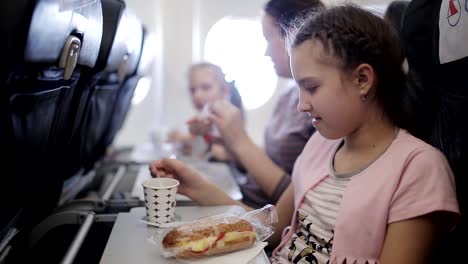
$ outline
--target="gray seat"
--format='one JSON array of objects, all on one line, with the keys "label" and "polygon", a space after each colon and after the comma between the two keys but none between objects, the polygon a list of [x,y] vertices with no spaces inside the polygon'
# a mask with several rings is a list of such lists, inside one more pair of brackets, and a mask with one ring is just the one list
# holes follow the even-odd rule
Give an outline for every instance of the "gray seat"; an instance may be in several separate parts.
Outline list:
[{"label": "gray seat", "polygon": [[[30,1],[3,1],[0,5],[0,33],[7,38],[0,45],[4,58],[1,63],[0,80],[1,99],[0,110],[1,125],[0,130],[0,141],[3,153],[0,189],[0,197],[2,213],[0,217],[0,243],[7,237],[10,242],[2,244],[0,258],[6,258],[8,252],[15,252],[14,248],[20,248],[22,239],[32,227],[49,214],[55,207],[62,188],[63,179],[67,177],[55,165],[63,147],[67,142],[67,135],[71,130],[70,121],[76,113],[76,108],[73,103],[81,81],[90,77],[88,73],[95,65],[98,57],[102,34],[102,10],[100,1],[94,1],[90,4],[79,9],[69,9],[61,7],[61,1],[48,0]],[[13,257],[21,254],[10,253]]]},{"label": "gray seat", "polygon": [[[63,224],[83,224],[83,214],[88,219],[94,212],[87,212],[50,214],[56,207],[63,188],[63,182],[82,175],[92,175],[92,169],[105,152],[124,122],[136,86],[141,76],[145,75],[142,56],[148,58],[142,51],[147,36],[141,23],[131,11],[125,9],[125,3],[121,0],[66,1],[52,0],[41,0],[35,1],[19,0],[15,1],[5,1],[0,4],[0,32],[7,40],[0,42],[0,48],[5,54],[5,59],[0,61],[0,101],[0,142],[5,158],[2,162],[4,170],[0,179],[0,197],[2,213],[0,217],[0,263],[7,254],[10,259],[17,260],[27,256],[37,260],[53,256],[54,249],[51,253],[43,248],[36,249],[37,255],[25,254],[24,239],[37,223],[42,222],[32,233],[42,235],[51,218],[57,225],[61,215],[67,216]],[[2,243],[6,237],[9,243]]]},{"label": "gray seat", "polygon": [[97,74],[97,78],[92,80],[87,86],[90,91],[81,122],[77,126],[81,128],[74,139],[73,143],[80,146],[79,156],[78,158],[87,169],[91,167],[95,161],[103,156],[106,149],[112,141],[113,137],[110,137],[111,129],[117,119],[116,114],[116,109],[120,110],[117,114],[124,117],[128,111],[128,106],[123,98],[131,98],[134,90],[138,81],[141,76],[137,74],[137,69],[142,51],[143,39],[143,26],[137,17],[129,10],[125,8],[120,19],[115,36],[105,68]]},{"label": "gray seat", "polygon": [[5,1],[1,3],[2,35],[9,36],[6,45],[1,47],[7,55],[6,63],[2,67],[0,80],[2,93],[2,139],[5,143],[4,151],[7,158],[3,167],[7,173],[2,178],[6,184],[1,184],[3,188],[8,188],[1,194],[11,198],[1,202],[8,201],[5,207],[23,208],[28,225],[36,222],[52,210],[61,191],[63,175],[55,172],[53,168],[60,146],[66,143],[64,134],[69,131],[68,122],[74,113],[73,98],[79,87],[79,82],[87,77],[86,71],[94,67],[98,56],[102,33],[102,16],[100,0],[78,10],[60,10],[60,1],[43,0],[41,1]]}]

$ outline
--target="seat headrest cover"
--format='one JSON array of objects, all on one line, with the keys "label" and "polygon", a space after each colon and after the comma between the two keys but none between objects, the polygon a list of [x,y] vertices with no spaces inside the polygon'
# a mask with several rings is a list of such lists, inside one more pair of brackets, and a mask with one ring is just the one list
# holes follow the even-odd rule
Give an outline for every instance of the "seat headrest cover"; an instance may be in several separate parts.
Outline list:
[{"label": "seat headrest cover", "polygon": [[127,8],[123,13],[120,21],[111,51],[107,65],[106,70],[109,71],[117,70],[121,63],[123,58],[128,54],[128,59],[126,65],[126,74],[128,75],[133,74],[136,70],[140,57],[143,38],[143,28],[141,23],[134,13]]},{"label": "seat headrest cover", "polygon": [[33,14],[27,40],[25,52],[25,59],[27,62],[46,63],[52,63],[58,61],[68,36],[74,32],[78,32],[83,34],[82,46],[78,60],[78,64],[90,67],[94,66],[98,57],[102,34],[102,9],[100,1],[96,1],[91,4],[78,9],[70,10],[60,10],[59,1],[51,0],[40,0],[37,4]]},{"label": "seat headrest cover", "polygon": [[449,1],[442,1],[439,16],[439,59],[441,64],[442,64],[458,60],[468,56],[468,1],[451,0]]}]

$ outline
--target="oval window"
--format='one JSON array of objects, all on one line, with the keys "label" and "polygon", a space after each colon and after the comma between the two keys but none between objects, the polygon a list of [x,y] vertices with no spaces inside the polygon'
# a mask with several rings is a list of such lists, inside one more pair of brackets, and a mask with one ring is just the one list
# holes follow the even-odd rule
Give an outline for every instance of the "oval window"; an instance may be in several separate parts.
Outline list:
[{"label": "oval window", "polygon": [[212,26],[207,35],[204,50],[205,59],[220,66],[226,75],[226,79],[229,81],[235,80],[238,89],[242,99],[244,107],[248,110],[259,108],[269,100],[274,93],[277,82],[277,78],[271,61],[269,57],[265,56],[266,42],[262,34],[261,23],[259,19],[249,19],[225,17],[220,20]]}]

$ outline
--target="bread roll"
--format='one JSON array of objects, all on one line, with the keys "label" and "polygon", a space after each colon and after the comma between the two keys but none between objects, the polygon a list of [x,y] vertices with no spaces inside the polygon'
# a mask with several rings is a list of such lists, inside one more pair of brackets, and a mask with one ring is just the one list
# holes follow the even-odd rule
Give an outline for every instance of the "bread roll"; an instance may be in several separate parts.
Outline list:
[{"label": "bread roll", "polygon": [[236,218],[212,219],[208,218],[199,220],[183,225],[177,227],[170,231],[164,238],[162,243],[165,250],[171,252],[175,256],[179,258],[195,258],[230,252],[246,248],[254,244],[256,240],[256,235],[251,224],[247,221]]}]

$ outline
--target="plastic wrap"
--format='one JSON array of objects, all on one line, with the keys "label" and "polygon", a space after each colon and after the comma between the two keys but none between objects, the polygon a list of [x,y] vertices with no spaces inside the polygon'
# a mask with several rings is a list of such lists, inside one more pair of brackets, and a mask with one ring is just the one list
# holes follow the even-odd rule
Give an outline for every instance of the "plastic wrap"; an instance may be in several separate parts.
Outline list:
[{"label": "plastic wrap", "polygon": [[265,207],[253,211],[241,213],[233,212],[215,215],[190,222],[182,224],[174,228],[164,230],[152,238],[154,243],[159,246],[163,257],[169,258],[171,257],[182,258],[197,258],[240,250],[251,246],[257,241],[264,241],[274,233],[273,226],[278,220],[276,210],[273,205],[266,205]]}]

